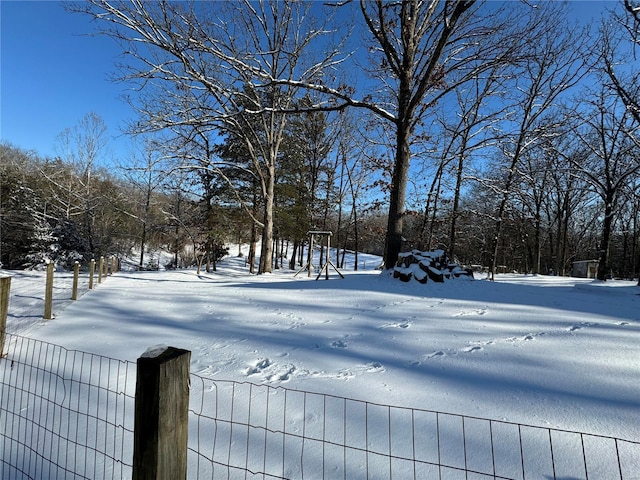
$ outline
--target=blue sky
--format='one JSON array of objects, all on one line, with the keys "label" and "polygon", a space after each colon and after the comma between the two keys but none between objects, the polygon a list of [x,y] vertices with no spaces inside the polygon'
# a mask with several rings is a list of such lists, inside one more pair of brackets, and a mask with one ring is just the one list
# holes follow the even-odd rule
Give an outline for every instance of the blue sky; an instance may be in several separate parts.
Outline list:
[{"label": "blue sky", "polygon": [[[94,27],[88,16],[67,13],[57,1],[12,1],[0,0],[1,39],[0,84],[0,139],[21,148],[33,150],[44,156],[55,156],[55,138],[64,128],[72,127],[87,113],[94,112],[101,116],[107,125],[112,153],[117,157],[126,156],[131,150],[129,142],[121,133],[127,122],[134,117],[130,107],[119,98],[126,90],[126,85],[112,82],[109,77],[114,73],[114,65],[120,53],[119,46],[110,38],[86,35],[94,31]],[[603,5],[614,6],[614,1],[593,0],[570,3],[577,13],[585,19],[599,18]]]},{"label": "blue sky", "polygon": [[109,77],[115,70],[114,64],[120,52],[117,42],[105,37],[85,35],[94,29],[90,19],[82,15],[67,13],[57,1],[0,1],[1,28],[0,93],[0,138],[18,147],[35,151],[44,156],[54,156],[55,138],[64,128],[73,127],[86,113],[95,112],[106,122],[114,154],[123,149],[128,150],[128,143],[121,133],[126,121],[132,117],[131,108],[118,97],[125,92],[126,85],[112,82]]}]

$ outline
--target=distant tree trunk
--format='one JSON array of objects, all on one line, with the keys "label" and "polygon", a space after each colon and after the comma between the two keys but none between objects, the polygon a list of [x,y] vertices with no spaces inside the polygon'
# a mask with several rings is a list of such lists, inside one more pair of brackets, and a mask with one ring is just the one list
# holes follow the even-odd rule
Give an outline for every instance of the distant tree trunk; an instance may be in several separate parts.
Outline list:
[{"label": "distant tree trunk", "polygon": [[359,239],[359,231],[358,224],[356,208],[354,203],[353,209],[354,225],[354,271],[358,271]]},{"label": "distant tree trunk", "polygon": [[143,269],[144,252],[146,244],[147,230],[147,222],[149,218],[150,207],[151,205],[152,185],[148,182],[145,194],[145,203],[143,215],[141,240],[141,244],[140,261],[139,268]]},{"label": "distant tree trunk", "polygon": [[300,242],[298,238],[294,239],[293,247],[290,260],[289,261],[289,269],[293,270],[296,266],[296,263],[297,253]]},{"label": "distant tree trunk", "polygon": [[638,207],[640,206],[640,202],[636,201],[634,209],[633,226],[632,255],[631,253],[632,261],[632,274],[636,273],[635,274],[638,278],[638,286],[640,286],[640,249],[638,245],[639,241],[640,227],[638,220],[640,215],[640,210]]},{"label": "distant tree trunk", "polygon": [[274,269],[280,269],[280,265],[279,260],[281,257],[281,252],[280,248],[279,235],[277,234],[275,235],[274,236],[274,246],[275,254]]},{"label": "distant tree trunk", "polygon": [[141,270],[143,269],[144,261],[144,252],[146,241],[146,221],[144,221],[142,225],[141,242],[141,249],[140,254],[139,269]]},{"label": "distant tree trunk", "polygon": [[249,270],[251,274],[255,273],[255,265],[257,245],[257,227],[255,223],[253,223],[251,229],[251,234],[249,251],[247,261],[249,265]]},{"label": "distant tree trunk", "polygon": [[600,245],[599,258],[599,263],[597,273],[597,280],[606,281],[609,270],[609,251],[611,232],[613,224],[615,207],[614,202],[615,201],[613,192],[609,191],[606,192],[602,236]]},{"label": "distant tree trunk", "polygon": [[176,239],[174,247],[174,265],[176,269],[179,267],[179,251],[180,247],[179,242],[179,228],[180,228],[178,224],[176,224],[174,234],[175,232],[175,237]]},{"label": "distant tree trunk", "polygon": [[541,232],[541,207],[538,203],[536,206],[534,232],[534,239],[533,266],[533,274],[540,274],[541,264],[542,237]]}]

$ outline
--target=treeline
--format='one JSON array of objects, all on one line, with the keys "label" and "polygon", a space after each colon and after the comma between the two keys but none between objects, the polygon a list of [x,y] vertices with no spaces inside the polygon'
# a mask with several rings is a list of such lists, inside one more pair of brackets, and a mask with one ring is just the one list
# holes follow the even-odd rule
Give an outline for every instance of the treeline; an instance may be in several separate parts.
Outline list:
[{"label": "treeline", "polygon": [[[119,168],[98,167],[96,161],[48,159],[7,144],[0,144],[1,261],[4,268],[26,268],[41,265],[48,259],[67,269],[75,262],[111,255],[127,257],[135,251],[138,268],[157,268],[157,258],[143,256],[147,250],[171,251],[174,259],[163,267],[183,267],[202,262],[211,269],[222,254],[231,253],[225,245],[251,243],[254,257],[260,236],[254,216],[261,209],[253,177],[226,179],[217,172],[185,163],[183,158],[166,160],[154,142],[148,142],[140,155]],[[570,274],[573,260],[598,259],[607,210],[603,200],[614,193],[618,199],[610,231],[610,276],[632,278],[638,270],[640,259],[640,216],[639,175],[629,175],[626,181],[616,183],[615,176],[634,168],[636,157],[625,155],[625,142],[608,163],[588,151],[608,133],[583,127],[554,138],[543,150],[532,152],[514,178],[515,184],[506,209],[497,265],[497,270]],[[316,139],[325,138],[324,148],[309,148],[311,133],[298,131],[313,124],[307,120],[292,130],[278,165],[275,206],[274,268],[296,268],[305,261],[300,254],[309,230],[333,230],[333,245],[338,247],[337,265],[342,266],[344,251],[383,253],[386,213],[373,193],[380,183],[365,155],[339,156],[340,149],[331,148],[328,123],[316,124]],[[459,165],[444,160],[438,167],[425,203],[417,194],[412,202],[421,209],[408,210],[405,228],[405,249],[442,248],[464,265],[489,266],[504,175],[501,168],[487,168],[482,176],[468,179],[454,210],[453,188]],[[234,146],[227,143],[219,147],[221,169]],[[102,121],[93,113],[79,123],[81,127]],[[294,255],[287,259],[280,253],[293,247]],[[605,190],[607,178],[617,191]]]},{"label": "treeline", "polygon": [[[261,238],[258,273],[270,272],[277,262],[279,239],[290,238],[299,247],[307,227],[330,227],[340,235],[338,246],[357,245],[366,231],[362,216],[383,214],[383,262],[390,269],[403,249],[440,246],[464,263],[485,264],[492,274],[500,268],[537,272],[567,272],[572,260],[596,255],[599,261],[598,278],[637,271],[637,186],[640,113],[637,57],[632,54],[639,43],[640,11],[637,0],[621,0],[611,5],[598,26],[579,24],[570,5],[554,2],[417,1],[317,2],[290,1],[119,3],[91,0],[66,7],[95,20],[97,30],[123,45],[122,80],[141,93],[130,100],[140,116],[131,133],[162,133],[163,156],[180,159],[180,169],[204,171],[235,193],[235,202],[252,218],[251,239]],[[208,181],[202,184],[204,198],[211,195]]]},{"label": "treeline", "polygon": [[[118,3],[90,0],[66,8],[94,19],[99,31],[123,45],[122,80],[140,94],[130,100],[139,116],[128,132],[144,139],[138,157],[125,160],[113,179],[100,170],[101,121],[90,114],[68,133],[60,160],[37,160],[33,169],[50,192],[8,200],[28,205],[22,213],[33,220],[29,239],[58,238],[63,251],[85,255],[114,248],[160,241],[174,252],[174,264],[179,265],[179,253],[189,245],[194,259],[215,263],[225,242],[250,243],[249,269],[263,274],[285,265],[283,248],[294,247],[289,266],[294,267],[310,230],[331,230],[338,249],[381,253],[386,268],[391,268],[402,250],[442,248],[461,264],[486,266],[491,274],[501,270],[569,274],[573,260],[599,259],[598,278],[636,276],[640,268],[640,102],[640,75],[634,49],[640,48],[640,11],[637,0],[616,1],[597,27],[577,24],[567,4],[514,2],[385,1],[320,3],[291,1]],[[33,241],[17,260],[2,260],[13,264],[32,260]],[[3,214],[3,241],[8,228]]]},{"label": "treeline", "polygon": [[141,223],[139,215],[140,193],[131,185],[114,176],[105,169],[93,169],[58,158],[54,159],[41,158],[36,153],[19,149],[3,142],[0,146],[0,210],[1,214],[0,233],[1,248],[0,258],[3,268],[18,269],[40,266],[49,260],[64,268],[70,269],[75,261],[86,263],[93,257],[128,254],[130,249],[140,241]]},{"label": "treeline", "polygon": [[[93,157],[76,153],[86,151],[86,145],[100,144],[104,131],[100,117],[90,113],[73,128],[86,143],[70,142],[74,153],[67,158],[46,158],[6,143],[0,144],[0,260],[3,268],[16,269],[39,267],[49,260],[66,269],[71,269],[75,260],[85,264],[91,259],[113,255],[134,259],[138,269],[158,268],[158,256],[149,256],[148,251],[172,252],[172,260],[161,267],[174,268],[199,264],[208,270],[215,270],[215,262],[229,252],[228,244],[251,244],[251,272],[255,269],[256,247],[260,240],[254,216],[260,206],[255,200],[253,181],[236,176],[230,183],[208,169],[185,164],[183,159],[164,159],[155,142],[146,142],[140,154],[122,165],[105,166],[99,151]],[[312,173],[309,165],[296,164],[296,158],[283,157],[277,188],[274,248],[276,253],[273,268],[296,268],[296,262],[303,263],[302,251],[309,229],[329,229],[335,232],[334,242],[341,253],[337,261],[342,266],[345,249],[383,252],[384,216],[374,208],[363,212],[351,207],[353,192],[348,199],[336,184],[336,165],[326,163],[328,156],[317,159]],[[294,247],[293,259],[285,259],[281,251]],[[301,144],[288,148],[300,159]],[[361,186],[348,185],[351,192]]]}]

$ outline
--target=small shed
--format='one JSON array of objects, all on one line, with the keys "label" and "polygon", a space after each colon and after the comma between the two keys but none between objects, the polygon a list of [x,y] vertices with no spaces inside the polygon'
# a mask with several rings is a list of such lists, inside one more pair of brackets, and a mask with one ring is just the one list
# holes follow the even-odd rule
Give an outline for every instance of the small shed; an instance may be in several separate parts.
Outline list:
[{"label": "small shed", "polygon": [[599,262],[598,260],[583,260],[579,261],[574,261],[572,265],[572,276],[582,278],[596,278]]}]

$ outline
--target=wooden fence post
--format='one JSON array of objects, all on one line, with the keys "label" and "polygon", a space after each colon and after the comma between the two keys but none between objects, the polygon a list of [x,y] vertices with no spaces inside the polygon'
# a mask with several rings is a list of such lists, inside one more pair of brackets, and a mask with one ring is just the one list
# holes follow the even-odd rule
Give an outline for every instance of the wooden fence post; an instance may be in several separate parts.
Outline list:
[{"label": "wooden fence post", "polygon": [[98,275],[98,284],[102,283],[102,279],[104,268],[104,258],[102,255],[99,260]]},{"label": "wooden fence post", "polygon": [[8,311],[8,307],[10,295],[10,291],[11,277],[0,277],[0,358],[4,356],[4,347],[6,328],[6,323]]},{"label": "wooden fence post", "polygon": [[133,480],[186,480],[187,470],[187,451],[190,351],[169,347],[145,352],[137,361],[134,423]]},{"label": "wooden fence post", "polygon": [[52,310],[53,290],[54,268],[54,263],[50,261],[47,265],[46,278],[45,297],[44,312],[43,319],[47,320],[52,318]]},{"label": "wooden fence post", "polygon": [[89,274],[89,290],[92,290],[94,287],[94,283],[95,263],[95,259],[91,259],[90,263]]},{"label": "wooden fence post", "polygon": [[73,281],[72,294],[71,299],[75,301],[76,299],[77,301],[78,292],[78,288],[79,266],[79,262],[75,260],[74,267],[74,276]]}]

